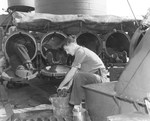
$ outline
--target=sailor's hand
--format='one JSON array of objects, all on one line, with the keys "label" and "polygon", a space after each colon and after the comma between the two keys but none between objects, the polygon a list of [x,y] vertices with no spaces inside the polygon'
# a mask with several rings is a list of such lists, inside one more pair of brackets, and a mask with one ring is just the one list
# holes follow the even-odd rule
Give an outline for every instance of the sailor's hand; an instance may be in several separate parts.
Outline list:
[{"label": "sailor's hand", "polygon": [[62,86],[64,87],[59,87],[57,90],[57,92],[60,91],[64,89],[68,90],[68,87],[66,86]]},{"label": "sailor's hand", "polygon": [[62,89],[59,88],[57,91],[57,95],[60,97],[66,97],[68,93],[68,89],[65,85],[65,87],[60,88]]}]

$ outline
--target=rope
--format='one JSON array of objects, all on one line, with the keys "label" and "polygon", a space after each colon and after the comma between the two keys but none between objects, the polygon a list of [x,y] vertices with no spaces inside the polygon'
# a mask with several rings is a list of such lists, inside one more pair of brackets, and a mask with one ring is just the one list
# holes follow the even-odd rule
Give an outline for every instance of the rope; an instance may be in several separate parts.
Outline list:
[{"label": "rope", "polygon": [[136,23],[137,23],[138,27],[140,26],[138,22],[137,21],[136,17],[131,6],[129,2],[129,0],[127,0],[128,4],[133,15]]}]

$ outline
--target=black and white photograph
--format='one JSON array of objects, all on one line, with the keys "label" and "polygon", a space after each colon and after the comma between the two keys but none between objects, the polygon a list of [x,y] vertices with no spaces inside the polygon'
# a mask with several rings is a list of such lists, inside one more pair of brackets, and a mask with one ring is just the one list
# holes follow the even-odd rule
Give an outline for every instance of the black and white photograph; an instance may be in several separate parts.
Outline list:
[{"label": "black and white photograph", "polygon": [[0,0],[0,121],[150,121],[150,46],[150,0]]}]

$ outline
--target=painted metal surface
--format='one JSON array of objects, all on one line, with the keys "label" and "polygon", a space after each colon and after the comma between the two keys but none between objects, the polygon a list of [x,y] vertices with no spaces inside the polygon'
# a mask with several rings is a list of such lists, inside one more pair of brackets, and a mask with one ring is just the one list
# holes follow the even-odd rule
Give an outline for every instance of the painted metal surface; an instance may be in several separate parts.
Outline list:
[{"label": "painted metal surface", "polygon": [[133,55],[125,69],[121,75],[119,79],[119,82],[116,84],[115,89],[118,95],[122,97],[126,97],[129,99],[135,100],[136,101],[143,102],[145,97],[147,97],[147,93],[148,95],[150,92],[150,76],[149,71],[150,51],[149,47],[150,45],[150,40],[149,42],[150,34],[150,30],[147,30],[147,31],[136,48],[133,53]]},{"label": "painted metal surface", "polygon": [[140,30],[140,28],[137,28],[132,37],[130,44],[129,53],[129,55],[130,59],[133,55],[136,48],[141,40],[145,33],[145,31],[144,30]]},{"label": "painted metal surface", "polygon": [[145,113],[145,108],[143,105],[139,105],[138,103],[131,100],[126,97],[126,98],[119,97],[114,89],[115,85],[119,82],[115,82],[116,81],[112,82],[99,84],[93,84],[84,86],[85,94],[87,109],[91,118],[92,121],[107,121],[107,117],[113,115],[126,113],[139,111]]},{"label": "painted metal surface", "polygon": [[26,12],[33,11],[35,6],[35,4],[34,0],[7,0],[8,2],[8,9],[15,11],[19,11]]},{"label": "painted metal surface", "polygon": [[108,121],[149,121],[150,120],[150,116],[146,114],[144,114],[140,112],[135,112],[133,113],[121,114],[110,116],[106,119],[108,119]]},{"label": "painted metal surface", "polygon": [[36,0],[35,5],[35,12],[44,13],[61,14],[81,14],[98,15],[106,15],[106,0],[81,0],[83,1],[79,0]]},{"label": "painted metal surface", "polygon": [[11,25],[9,26],[13,25],[12,22],[12,16],[8,14],[4,14],[0,15],[0,25],[3,27],[7,27],[5,26]]},{"label": "painted metal surface", "polygon": [[138,111],[147,114],[144,100],[150,92],[150,85],[149,78],[150,80],[149,68],[149,64],[150,56],[149,52],[150,40],[149,42],[150,34],[150,30],[148,29],[136,48],[135,49],[132,57],[129,61],[128,64],[123,72],[120,77],[118,82],[114,82],[99,84],[88,85],[83,88],[85,88],[86,96],[86,101],[89,112],[91,117],[92,117],[93,121],[104,121],[107,116],[125,113],[132,113]]},{"label": "painted metal surface", "polygon": [[4,34],[4,30],[1,26],[0,29],[0,51],[2,51],[2,42]]}]

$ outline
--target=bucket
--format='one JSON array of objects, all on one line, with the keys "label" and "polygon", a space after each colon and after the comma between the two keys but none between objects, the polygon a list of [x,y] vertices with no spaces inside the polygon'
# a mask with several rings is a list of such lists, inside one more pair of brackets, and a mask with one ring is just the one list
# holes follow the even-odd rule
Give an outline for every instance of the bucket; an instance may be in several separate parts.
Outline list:
[{"label": "bucket", "polygon": [[51,102],[53,107],[53,111],[54,115],[59,116],[65,117],[68,116],[72,116],[72,109],[70,105],[69,104],[69,94],[65,97],[58,97],[57,94],[52,95],[49,99]]}]

